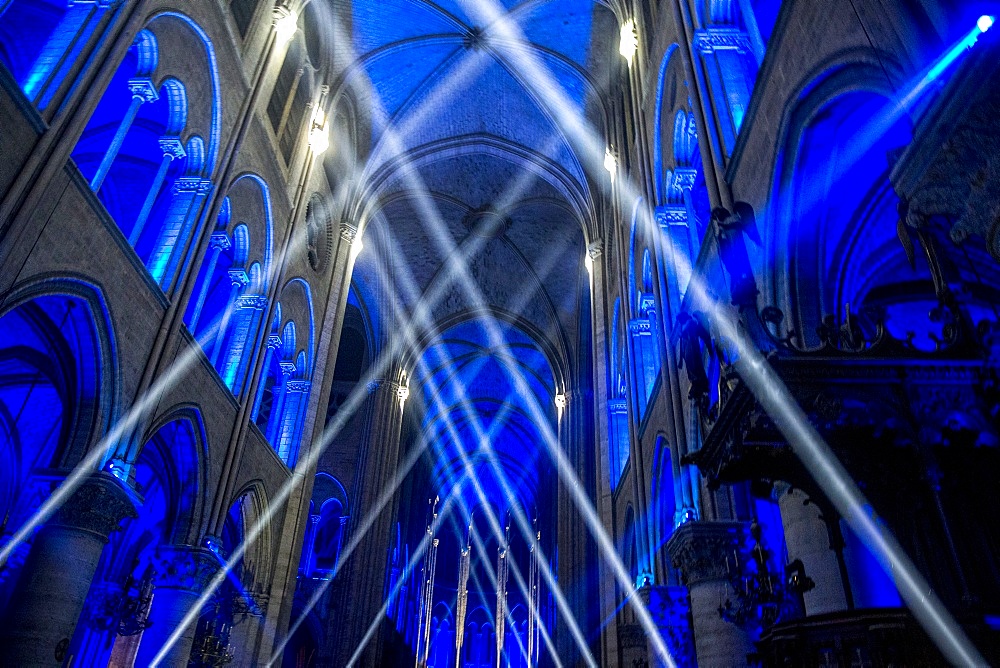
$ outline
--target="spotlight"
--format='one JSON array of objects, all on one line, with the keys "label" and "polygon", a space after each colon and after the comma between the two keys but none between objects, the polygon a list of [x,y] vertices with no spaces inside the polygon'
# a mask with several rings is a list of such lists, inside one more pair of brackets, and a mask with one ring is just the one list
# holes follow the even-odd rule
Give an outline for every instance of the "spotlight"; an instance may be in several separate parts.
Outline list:
[{"label": "spotlight", "polygon": [[604,160],[604,168],[608,171],[610,175],[612,180],[614,180],[617,168],[617,160],[613,154],[612,154],[610,149],[607,149]]},{"label": "spotlight", "polygon": [[638,46],[637,36],[635,23],[633,19],[630,19],[623,24],[620,30],[620,45],[619,52],[627,61],[630,67]]},{"label": "spotlight", "polygon": [[994,16],[984,15],[978,19],[977,24],[978,29],[983,33],[987,32],[994,24]]},{"label": "spotlight", "polygon": [[310,130],[309,141],[310,147],[315,155],[320,155],[326,151],[329,146],[329,134],[326,129],[320,126],[315,126]]},{"label": "spotlight", "polygon": [[275,10],[275,20],[274,24],[277,43],[281,46],[285,45],[294,35],[297,30],[297,25],[298,17],[295,12],[284,7],[280,7]]}]

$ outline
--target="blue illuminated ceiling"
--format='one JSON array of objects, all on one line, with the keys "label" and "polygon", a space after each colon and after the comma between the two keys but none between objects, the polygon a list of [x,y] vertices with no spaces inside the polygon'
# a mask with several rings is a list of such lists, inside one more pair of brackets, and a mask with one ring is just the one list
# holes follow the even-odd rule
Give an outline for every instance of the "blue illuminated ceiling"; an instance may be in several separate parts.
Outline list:
[{"label": "blue illuminated ceiling", "polygon": [[[396,315],[412,314],[433,295],[426,322],[419,323],[425,343],[411,381],[411,396],[419,397],[423,433],[433,445],[432,484],[445,493],[464,472],[463,453],[492,505],[506,507],[508,492],[528,511],[537,502],[547,458],[542,434],[556,430],[554,397],[588,342],[582,339],[588,278],[583,263],[595,195],[579,156],[557,123],[542,86],[557,87],[559,95],[596,128],[605,127],[603,107],[611,69],[618,65],[617,22],[608,7],[589,0],[389,0],[346,4],[351,23],[340,27],[352,46],[344,76],[331,90],[332,97],[350,96],[359,112],[357,133],[363,146],[356,177],[359,201],[352,205],[366,245],[356,264],[354,281],[391,296]],[[522,71],[524,55],[547,73],[541,80]],[[475,491],[467,486],[462,493],[470,508],[478,505]],[[369,305],[375,320],[388,316]],[[494,11],[504,12],[503,18],[482,18]]]}]

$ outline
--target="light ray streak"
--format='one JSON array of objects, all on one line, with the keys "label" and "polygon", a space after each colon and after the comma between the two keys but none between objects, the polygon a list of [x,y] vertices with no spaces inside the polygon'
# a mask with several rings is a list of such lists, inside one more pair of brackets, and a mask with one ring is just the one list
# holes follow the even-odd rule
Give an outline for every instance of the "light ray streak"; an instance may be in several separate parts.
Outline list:
[{"label": "light ray streak", "polygon": [[[421,302],[410,322],[402,331],[404,335],[393,344],[398,347],[411,346],[416,342],[412,332],[414,328],[418,330],[429,328],[432,324],[428,314],[437,302],[445,289],[451,284],[453,271],[444,276],[435,289],[431,289]],[[277,661],[280,653],[290,640],[294,632],[305,620],[309,612],[318,602],[333,578],[323,584],[313,596],[270,659],[271,663]],[[450,257],[455,258],[474,255],[485,246],[485,240],[476,237],[462,249],[461,253]],[[556,267],[559,259],[559,253],[554,251],[546,256],[549,260],[541,265],[543,277]],[[531,296],[531,292],[527,289],[515,297],[514,303],[523,307]],[[406,273],[404,289],[410,290],[410,296],[413,296],[413,276]],[[548,632],[543,630],[543,635],[546,640],[548,650],[555,658],[555,653]],[[390,253],[397,257],[405,256],[399,254],[401,249],[397,247]],[[345,563],[349,552],[345,552],[337,565]],[[323,443],[325,436],[321,437],[319,449],[326,449]],[[515,566],[515,579],[523,578]],[[382,273],[380,278],[387,281],[391,278]],[[381,273],[381,263],[375,263]],[[371,522],[367,522],[366,531]],[[354,544],[361,540],[359,536]],[[391,496],[392,489],[387,494]],[[440,394],[435,391],[434,396]]]},{"label": "light ray streak", "polygon": [[[465,480],[471,481],[484,514],[487,518],[491,531],[497,538],[499,544],[503,544],[506,537],[492,508],[475,475],[471,460],[463,445],[453,421],[445,416],[449,435],[458,447],[465,471]],[[507,416],[512,410],[505,399],[502,409],[493,417],[490,427],[483,433],[477,419],[476,430],[482,433],[482,437],[477,437],[477,441],[488,443],[495,431],[501,428]],[[512,559],[507,563],[514,575],[516,583],[532,613],[540,619],[540,611],[535,608],[528,589],[516,561]],[[497,579],[491,561],[485,557],[480,561],[485,564],[493,585],[497,586]],[[546,638],[547,648],[557,665],[562,665],[545,631],[542,636]],[[463,511],[467,517],[471,518],[471,514],[460,489],[457,493]],[[477,549],[485,555],[485,547],[477,531],[473,531],[473,536],[477,543]],[[526,650],[515,632],[515,638],[522,654],[526,656]],[[528,541],[529,544],[538,544],[533,532]],[[511,627],[516,629],[509,609],[507,616],[511,623]],[[445,454],[443,447],[439,447],[441,457]],[[574,623],[570,616],[566,622]],[[470,415],[470,420],[478,417]],[[468,410],[465,404],[462,410]],[[585,644],[581,649],[586,650]]]},{"label": "light ray streak", "polygon": [[[589,657],[589,649],[556,580],[552,575],[540,546],[537,546],[537,558],[547,583],[560,611],[584,655]],[[459,453],[462,457],[466,478],[471,481],[494,534],[502,540],[503,532],[474,473],[474,469],[463,448],[459,447]],[[448,417],[449,407],[444,405],[440,388],[432,380],[430,396],[453,442],[460,446],[462,441],[453,422]],[[398,271],[403,272],[401,290],[407,291],[407,295],[411,300],[416,297],[415,282],[407,267],[403,266]],[[403,330],[403,337],[407,339],[404,343],[412,348],[418,343],[413,337],[413,328],[408,327]],[[396,246],[390,233],[387,243],[392,244],[388,254],[393,257],[401,257],[402,249]],[[516,301],[523,307],[532,294],[527,285]],[[534,544],[535,540],[533,531],[524,532],[523,527],[525,523],[518,524],[527,540]],[[465,252],[464,248],[448,257],[467,258],[474,254]],[[423,371],[423,376],[433,378],[424,364],[423,358],[419,358],[418,365]],[[557,253],[553,252],[548,255],[551,259],[550,270],[556,266]],[[463,403],[467,411],[469,406],[468,397],[464,393],[464,387],[458,385],[459,390],[466,399]],[[479,423],[475,415],[468,415],[470,422],[479,428]],[[480,442],[485,438],[480,429],[477,438]],[[382,280],[390,281],[391,277],[381,274]],[[518,569],[515,578],[524,581]],[[508,488],[507,495],[508,499],[515,498]],[[500,426],[500,421],[495,420],[494,424]],[[553,647],[549,646],[549,650],[554,653]],[[453,368],[450,377],[455,375]]]},{"label": "light ray streak", "polygon": [[300,615],[290,627],[284,638],[277,646],[267,664],[269,666],[280,660],[282,652],[297,630],[306,619],[309,613],[318,603],[333,581],[343,568],[343,564],[351,557],[383,509],[388,505],[397,489],[427,448],[427,442],[423,441],[419,446],[413,448],[402,463],[393,479],[379,497],[372,509],[352,534],[351,539],[340,554],[333,570],[330,575],[308,600]]},{"label": "light ray streak", "polygon": [[[869,548],[878,554],[880,563],[894,582],[914,615],[951,664],[969,666],[988,665],[923,577],[890,531],[876,521],[873,509],[849,474],[813,426],[772,367],[740,329],[729,318],[717,317],[713,320],[725,337],[736,344],[739,355],[736,368],[764,409],[772,418],[799,458],[844,519]],[[704,306],[713,303],[702,285],[693,283],[699,303]]]},{"label": "light ray streak", "polygon": [[426,532],[409,560],[396,584],[390,592],[349,660],[346,667],[349,668],[357,662],[365,648],[376,632],[387,612],[389,602],[397,596],[402,585],[409,577],[413,571],[415,563],[423,556],[444,520],[451,512],[454,502],[452,496],[447,497],[435,522],[431,526],[431,531]]},{"label": "light ray streak", "polygon": [[[15,549],[29,538],[39,526],[55,513],[96,470],[99,463],[113,453],[114,447],[127,439],[157,405],[162,395],[179,381],[197,361],[202,351],[197,347],[192,346],[184,351],[128,410],[91,449],[33,514],[12,536],[0,551],[0,569],[4,566]],[[213,340],[222,320],[222,315],[205,332],[204,339]],[[228,306],[226,311],[231,313],[236,308],[234,303]],[[128,486],[126,481],[122,481],[123,488]]]},{"label": "light ray streak", "polygon": [[[366,395],[365,388],[368,381],[381,377],[397,353],[403,350],[407,341],[415,340],[414,329],[418,323],[429,321],[429,313],[443,297],[453,281],[459,276],[458,266],[466,261],[463,252],[457,252],[449,256],[441,273],[443,277],[418,304],[414,315],[402,329],[400,339],[390,343],[389,350],[384,352],[380,360],[373,365],[366,377],[348,397],[335,417],[325,429],[306,457],[300,459],[291,477],[270,501],[268,509],[254,524],[234,554],[240,557],[290,495],[292,490],[302,482],[305,471],[311,470],[322,454],[349,419],[360,407]],[[154,666],[180,638],[186,628],[196,620],[201,609],[224,579],[216,576],[182,620],[154,659]],[[476,238],[465,248],[465,252],[472,253],[478,252],[486,243],[486,239]],[[294,237],[300,244],[305,238],[305,230]],[[231,556],[226,566],[231,568],[235,561]],[[391,496],[395,489],[386,491]]]},{"label": "light ray streak", "polygon": [[[515,516],[522,534],[528,542],[536,545],[536,553],[540,570],[573,637],[589,665],[596,666],[585,639],[571,611],[560,586],[552,573],[541,547],[534,538],[534,532],[516,503],[516,498],[506,481],[506,476],[493,456],[488,458],[494,469],[494,474],[505,488],[505,494],[512,508],[516,509]],[[503,532],[499,522],[489,507],[486,496],[474,474],[474,468],[462,448],[459,448],[467,478],[473,485],[480,502],[484,507],[492,532],[501,537]],[[437,413],[445,417],[445,426],[449,431],[453,441],[458,445],[462,442],[452,421],[446,417],[448,413],[447,407],[443,405],[439,388],[431,394],[432,400],[437,406]],[[501,334],[495,331],[492,337],[494,347],[505,349],[508,355],[514,356],[505,343]],[[477,440],[482,443],[484,438],[475,415],[467,413],[470,423],[478,430]],[[459,395],[465,399],[462,403],[465,411],[469,410],[470,403],[464,387],[457,384]],[[404,278],[402,289],[412,291],[415,283],[408,273]],[[423,376],[432,377],[424,365],[423,357],[417,363],[423,370]],[[457,249],[447,257],[463,257],[470,256]],[[492,323],[494,330],[498,329],[494,317],[487,315],[482,320]],[[400,257],[402,250],[398,246],[391,249],[391,256]],[[516,389],[521,394],[533,395],[530,388],[522,387]],[[530,297],[529,287],[525,285],[524,294],[525,303]],[[462,262],[466,275],[469,269],[463,258]],[[539,419],[547,423],[549,417],[542,415]],[[482,303],[478,303],[484,312],[489,313]],[[493,452],[487,439],[488,452]],[[408,328],[403,335],[412,335]],[[431,205],[430,210],[433,216],[436,212]],[[524,385],[520,376],[514,374],[520,381]],[[394,243],[391,237],[387,242]],[[421,184],[414,184],[418,189]]]},{"label": "light ray streak", "polygon": [[[841,500],[850,502],[844,515],[850,524],[853,517],[860,533],[870,539],[883,558],[883,562],[906,568],[909,596],[904,596],[916,616],[948,658],[965,662],[979,654],[933,593],[923,594],[917,584],[926,584],[894,540],[887,540],[888,532],[882,531],[873,523],[857,521],[866,516],[865,508],[871,508],[868,504],[856,505],[857,500],[862,498],[859,490],[856,495],[845,496]],[[520,54],[512,49],[515,63],[529,74],[529,80],[539,82],[542,94],[548,96],[550,104],[554,101],[560,122],[569,121],[562,127],[583,142],[589,156],[599,155],[595,134],[579,133],[587,125],[571,105],[565,103],[565,95],[543,66],[539,66],[530,55]],[[587,498],[582,498],[578,487],[570,485],[570,489],[584,518],[606,556],[611,555],[610,563],[617,576],[627,582],[622,563]],[[653,642],[659,655],[670,657],[644,606],[635,605],[637,615]],[[519,31],[516,26],[511,26],[497,6],[491,2],[470,0],[484,10],[487,16],[497,20],[503,32],[516,35]],[[837,478],[816,477],[829,496],[835,496],[855,485],[848,476]],[[802,445],[813,446],[813,454],[822,453],[821,461],[828,463],[837,460],[816,433],[815,439],[805,438]],[[557,458],[557,470],[572,481],[577,477],[569,469],[563,453],[546,439],[546,444]],[[710,298],[703,306],[713,321],[728,322],[727,314]],[[781,401],[768,400],[764,405],[779,412],[783,405],[795,405],[785,389]],[[797,439],[809,435],[808,420],[798,430],[786,432],[786,438],[793,436]],[[625,186],[627,194],[637,197],[640,192],[629,183]],[[707,296],[707,292],[701,289],[699,275],[693,274],[692,283],[699,283],[699,290]],[[764,367],[751,366],[746,369],[751,376],[755,369]],[[626,588],[634,595],[634,587],[629,583]],[[761,390],[769,385],[764,383],[755,386]],[[734,331],[731,327],[723,327],[723,331]],[[801,413],[793,419],[806,417]]]},{"label": "light ray streak", "polygon": [[[571,466],[544,420],[539,417],[545,415],[541,410],[534,410],[534,416],[541,431],[546,433],[543,441],[557,464],[557,469],[588,528],[594,536],[620,584],[626,591],[638,618],[659,657],[669,666],[674,666],[673,660],[647,609],[639,597],[635,595],[635,585],[631,581],[621,560],[589,501],[577,476],[571,472]],[[403,177],[408,181],[423,216],[423,220],[434,228],[433,238],[446,258],[452,256],[457,250],[444,222],[440,218],[426,188],[421,182],[416,170],[406,162],[400,168]],[[489,313],[488,305],[482,293],[476,286],[468,266],[463,260],[460,266],[456,266],[460,277],[458,284],[474,307],[485,313]],[[491,344],[498,347],[504,347],[503,338],[495,318],[486,317],[483,321],[490,334]],[[529,402],[537,409],[537,404],[522,379],[515,378]],[[538,81],[547,81],[543,75]]]}]

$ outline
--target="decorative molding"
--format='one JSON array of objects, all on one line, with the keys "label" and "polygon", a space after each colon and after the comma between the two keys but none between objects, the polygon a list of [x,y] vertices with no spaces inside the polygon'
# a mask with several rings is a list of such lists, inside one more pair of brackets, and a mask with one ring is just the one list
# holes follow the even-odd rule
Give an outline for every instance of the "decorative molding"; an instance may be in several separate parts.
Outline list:
[{"label": "decorative molding", "polygon": [[625,414],[627,411],[627,404],[625,399],[613,399],[608,401],[608,408],[610,412],[614,413],[618,413]]},{"label": "decorative molding", "polygon": [[358,232],[357,226],[352,225],[346,222],[342,222],[339,227],[339,233],[341,238],[351,244],[353,244]]},{"label": "decorative molding", "polygon": [[591,260],[595,260],[600,257],[603,251],[603,242],[599,240],[595,240],[589,244],[587,249],[588,255],[591,259]]},{"label": "decorative molding", "polygon": [[289,380],[286,384],[287,391],[294,392],[305,393],[309,391],[311,387],[311,382],[306,380]]},{"label": "decorative molding", "polygon": [[696,169],[692,168],[679,167],[674,170],[673,174],[672,187],[679,191],[692,191],[697,180],[698,172]]},{"label": "decorative molding", "polygon": [[665,229],[669,226],[688,226],[689,217],[687,207],[680,205],[668,205],[655,208],[654,218],[661,228]]},{"label": "decorative molding", "polygon": [[751,42],[746,32],[738,28],[729,26],[714,26],[706,29],[695,31],[694,40],[694,48],[704,55],[711,55],[716,51],[733,50],[739,53],[748,53],[752,52]]},{"label": "decorative molding", "polygon": [[630,333],[634,335],[639,334],[651,334],[651,325],[649,319],[634,319],[629,321],[629,327]]},{"label": "decorative molding", "polygon": [[250,279],[246,271],[242,269],[231,269],[227,271],[233,285],[241,287],[248,285],[250,281]]},{"label": "decorative molding", "polygon": [[258,295],[242,295],[237,298],[236,303],[237,308],[248,308],[262,310],[266,308],[268,302],[267,297]]}]

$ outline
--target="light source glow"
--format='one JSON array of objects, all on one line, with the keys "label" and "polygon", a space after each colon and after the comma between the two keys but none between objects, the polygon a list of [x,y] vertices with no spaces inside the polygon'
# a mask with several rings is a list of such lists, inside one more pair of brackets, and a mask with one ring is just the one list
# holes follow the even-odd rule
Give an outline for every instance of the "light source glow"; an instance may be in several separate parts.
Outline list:
[{"label": "light source glow", "polygon": [[617,160],[610,150],[611,149],[607,149],[605,154],[604,163],[604,167],[609,173],[613,181],[617,170]]},{"label": "light source glow", "polygon": [[978,19],[977,24],[978,29],[983,33],[987,32],[994,24],[994,16],[984,15]]},{"label": "light source glow", "polygon": [[315,126],[310,130],[309,141],[310,147],[315,155],[320,155],[328,149],[329,145],[329,135],[325,128],[320,126]]},{"label": "light source glow", "polygon": [[279,46],[284,46],[294,35],[297,30],[298,15],[295,12],[286,8],[279,8],[275,10],[275,23],[274,23],[276,39]]},{"label": "light source glow", "polygon": [[629,19],[622,26],[620,30],[620,41],[619,52],[626,60],[630,67],[638,47],[637,33],[635,23],[633,19]]}]

